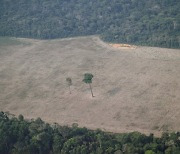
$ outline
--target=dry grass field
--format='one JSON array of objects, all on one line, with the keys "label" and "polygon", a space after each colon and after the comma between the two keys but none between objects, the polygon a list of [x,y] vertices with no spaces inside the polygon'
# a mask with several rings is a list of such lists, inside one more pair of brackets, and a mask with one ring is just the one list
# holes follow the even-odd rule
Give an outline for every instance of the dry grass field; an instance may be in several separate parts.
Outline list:
[{"label": "dry grass field", "polygon": [[[0,110],[12,113],[16,115],[22,114],[27,118],[33,118],[40,117],[44,120],[51,123],[55,122],[65,125],[70,125],[74,123],[93,129],[99,128],[103,130],[114,132],[125,132],[138,131],[146,134],[151,133],[159,134],[163,131],[180,131],[180,50],[150,47],[142,47],[138,46],[134,48],[126,46],[116,48],[103,42],[96,36],[82,37],[65,39],[47,40],[15,39],[16,38],[6,39],[0,38]],[[82,83],[83,74],[88,72],[94,75],[92,86],[95,97],[92,99],[88,84]],[[70,96],[66,82],[66,77],[71,77],[73,82],[71,95]]]}]

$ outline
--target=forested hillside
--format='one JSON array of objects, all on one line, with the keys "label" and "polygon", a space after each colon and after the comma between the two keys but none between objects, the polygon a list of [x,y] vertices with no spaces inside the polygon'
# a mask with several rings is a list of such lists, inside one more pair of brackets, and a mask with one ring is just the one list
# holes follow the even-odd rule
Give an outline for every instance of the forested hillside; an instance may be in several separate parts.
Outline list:
[{"label": "forested hillside", "polygon": [[153,0],[149,1],[145,0],[99,0],[101,1],[93,0],[21,0],[0,0],[0,36],[7,36],[24,37],[46,39],[60,38],[85,35],[92,35],[96,34],[100,35],[103,40],[111,42],[116,42],[164,47],[176,48],[180,48],[180,0]]},{"label": "forested hillside", "polygon": [[58,124],[50,125],[46,123],[39,118],[35,120],[26,121],[21,114],[18,118],[14,117],[8,117],[8,115],[3,112],[0,112],[0,154],[8,154],[12,153],[17,154],[48,154],[52,153],[57,154],[106,154],[157,154],[180,154],[180,132],[170,134],[164,133],[161,138],[154,137],[152,133],[148,136],[141,134],[137,132],[122,134],[115,134],[102,132],[101,130],[92,131],[85,128],[78,128],[77,124],[73,124],[72,128],[65,126],[59,126]]}]

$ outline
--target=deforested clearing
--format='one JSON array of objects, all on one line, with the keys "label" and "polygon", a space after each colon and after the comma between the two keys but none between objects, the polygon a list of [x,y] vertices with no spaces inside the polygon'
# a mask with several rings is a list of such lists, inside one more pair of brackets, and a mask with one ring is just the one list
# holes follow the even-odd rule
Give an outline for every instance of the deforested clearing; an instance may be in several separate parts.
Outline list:
[{"label": "deforested clearing", "polygon": [[[138,131],[146,134],[151,133],[159,134],[163,131],[180,131],[180,49],[172,49],[152,47],[144,47],[138,46],[131,48],[125,48],[128,46],[118,46],[118,48],[103,42],[96,36],[90,36],[88,37],[82,37],[65,39],[47,40],[19,39],[13,38],[0,39],[0,109],[17,115],[22,114],[29,119],[39,117],[48,122],[52,123],[56,122],[65,125],[70,125],[74,123],[93,129],[99,128],[111,132],[125,132]],[[92,86],[95,97],[92,97],[88,85],[82,82],[84,73],[92,73],[94,77],[92,82]],[[68,88],[66,81],[67,77],[72,78],[71,95]]]}]

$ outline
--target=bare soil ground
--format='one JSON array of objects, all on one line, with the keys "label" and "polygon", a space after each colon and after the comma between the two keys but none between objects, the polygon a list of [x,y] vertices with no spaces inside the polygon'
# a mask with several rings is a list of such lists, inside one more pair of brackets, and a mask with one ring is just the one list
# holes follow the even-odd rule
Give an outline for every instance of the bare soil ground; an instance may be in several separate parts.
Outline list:
[{"label": "bare soil ground", "polygon": [[[0,43],[0,110],[10,112],[16,115],[22,114],[27,118],[33,118],[40,117],[48,122],[55,122],[65,125],[70,125],[74,123],[93,129],[99,128],[103,130],[114,132],[125,132],[138,131],[146,134],[151,133],[158,135],[163,131],[180,131],[180,50],[150,47],[123,48],[120,47],[116,48],[101,41],[98,37],[92,36],[88,37],[83,37],[66,39],[48,40],[15,39],[18,43]],[[83,74],[88,72],[94,75],[92,86],[95,97],[92,99],[88,84],[82,83]],[[73,82],[72,93],[70,96],[66,82],[66,77],[71,77]]]},{"label": "bare soil ground", "polygon": [[134,45],[124,44],[112,44],[110,43],[109,45],[115,48],[128,49],[134,49],[138,47]]}]

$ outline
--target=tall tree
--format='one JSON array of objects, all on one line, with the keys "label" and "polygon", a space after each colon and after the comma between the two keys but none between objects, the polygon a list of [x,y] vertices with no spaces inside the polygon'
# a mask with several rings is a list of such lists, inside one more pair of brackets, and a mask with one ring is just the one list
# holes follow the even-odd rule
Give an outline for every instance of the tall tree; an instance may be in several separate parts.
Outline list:
[{"label": "tall tree", "polygon": [[72,80],[69,76],[67,79],[66,77],[66,81],[68,85],[69,89],[69,93],[71,94],[71,90]]},{"label": "tall tree", "polygon": [[89,84],[90,89],[91,91],[92,97],[94,97],[91,85],[93,76],[91,73],[85,73],[84,76],[83,82],[87,84]]}]

